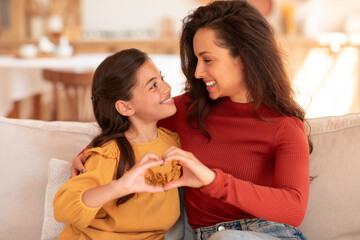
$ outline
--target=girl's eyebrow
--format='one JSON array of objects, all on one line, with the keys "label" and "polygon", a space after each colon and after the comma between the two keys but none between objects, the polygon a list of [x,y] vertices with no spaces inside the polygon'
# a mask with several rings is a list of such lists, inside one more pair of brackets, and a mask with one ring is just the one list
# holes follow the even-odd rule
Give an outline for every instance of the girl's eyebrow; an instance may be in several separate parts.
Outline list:
[{"label": "girl's eyebrow", "polygon": [[[154,77],[150,79],[145,85],[145,87],[151,82],[157,78],[158,77]],[[161,70],[160,72],[159,70],[160,76],[162,76]]]}]

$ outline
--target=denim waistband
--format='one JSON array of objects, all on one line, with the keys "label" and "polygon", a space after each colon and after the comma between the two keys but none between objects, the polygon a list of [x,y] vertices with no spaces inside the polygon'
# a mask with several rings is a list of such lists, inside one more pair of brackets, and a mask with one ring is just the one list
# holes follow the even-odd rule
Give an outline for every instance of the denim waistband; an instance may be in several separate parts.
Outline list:
[{"label": "denim waistband", "polygon": [[200,228],[194,230],[194,239],[203,240],[207,239],[213,234],[219,231],[228,230],[251,231],[267,233],[273,236],[281,238],[285,237],[289,239],[307,239],[299,230],[294,227],[281,223],[273,222],[258,218],[247,218],[245,219],[241,219],[233,221],[219,223],[211,226]]},{"label": "denim waistband", "polygon": [[241,219],[233,221],[226,222],[222,222],[211,226],[199,228],[194,230],[195,231],[203,232],[206,231],[212,231],[214,232],[229,229],[246,230],[248,224],[251,224],[252,222],[256,222],[260,220],[262,220],[258,218],[253,218],[249,219]]}]

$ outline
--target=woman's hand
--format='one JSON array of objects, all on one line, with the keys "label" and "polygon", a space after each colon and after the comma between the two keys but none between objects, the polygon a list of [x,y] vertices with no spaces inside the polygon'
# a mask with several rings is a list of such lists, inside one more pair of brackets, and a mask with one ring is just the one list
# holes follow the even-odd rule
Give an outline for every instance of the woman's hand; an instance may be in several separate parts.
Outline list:
[{"label": "woman's hand", "polygon": [[70,170],[71,172],[71,174],[70,179],[74,177],[75,177],[81,173],[79,172],[83,173],[85,172],[85,168],[84,165],[86,161],[84,157],[84,152],[82,152],[76,156],[72,161],[72,165]]},{"label": "woman's hand", "polygon": [[172,189],[173,188],[183,186],[187,186],[197,188],[203,187],[209,184],[214,181],[216,177],[216,173],[207,167],[198,160],[191,152],[187,152],[176,147],[171,147],[163,154],[164,164],[165,164],[173,160],[178,160],[178,161],[182,167],[182,176],[178,179],[174,181],[168,183],[164,186],[164,190]]}]

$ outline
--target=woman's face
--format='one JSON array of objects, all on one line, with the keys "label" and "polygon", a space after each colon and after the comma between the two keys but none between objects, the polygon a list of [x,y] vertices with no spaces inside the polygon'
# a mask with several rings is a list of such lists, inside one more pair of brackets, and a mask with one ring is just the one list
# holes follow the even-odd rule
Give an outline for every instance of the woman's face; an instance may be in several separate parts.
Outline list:
[{"label": "woman's face", "polygon": [[230,54],[228,49],[216,45],[216,38],[215,33],[212,29],[206,28],[202,28],[197,30],[194,37],[193,42],[194,53],[198,60],[195,73],[196,78],[203,81],[211,99],[215,100],[222,97],[229,97],[233,102],[247,103],[248,101],[246,84],[244,80],[244,76],[243,72],[244,68],[242,63],[240,57],[233,58]]},{"label": "woman's face", "polygon": [[130,102],[135,111],[134,117],[144,123],[152,123],[172,115],[176,112],[176,108],[174,104],[174,101],[171,97],[171,88],[168,83],[165,82],[161,73],[157,68],[153,62],[153,61],[149,59],[140,67],[136,74],[137,83],[133,89],[132,98],[129,102]]}]

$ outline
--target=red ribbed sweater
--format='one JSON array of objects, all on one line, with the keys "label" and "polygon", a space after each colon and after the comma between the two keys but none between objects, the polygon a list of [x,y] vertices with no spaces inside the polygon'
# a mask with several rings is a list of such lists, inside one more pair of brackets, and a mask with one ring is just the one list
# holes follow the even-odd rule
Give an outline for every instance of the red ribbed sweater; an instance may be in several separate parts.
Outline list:
[{"label": "red ribbed sweater", "polygon": [[209,185],[199,189],[185,187],[185,205],[189,223],[194,229],[209,226],[221,222],[255,217],[283,223],[294,226],[300,225],[305,214],[309,191],[309,151],[306,133],[302,122],[294,117],[283,116],[268,108],[261,108],[262,115],[269,121],[262,121],[255,118],[249,111],[249,104],[242,104],[233,102],[228,98],[219,99],[205,122],[208,130],[212,138],[210,142],[197,130],[191,128],[186,121],[185,114],[189,99],[185,94],[175,98],[177,113],[173,116],[160,122],[159,125],[179,133],[182,149],[191,152],[203,163],[217,173],[216,179]]}]

